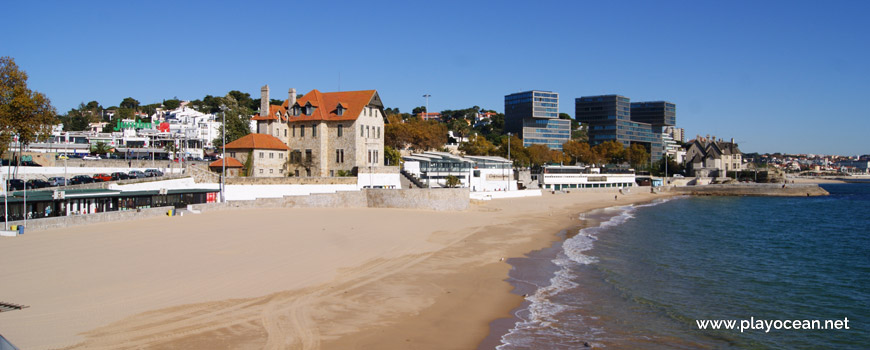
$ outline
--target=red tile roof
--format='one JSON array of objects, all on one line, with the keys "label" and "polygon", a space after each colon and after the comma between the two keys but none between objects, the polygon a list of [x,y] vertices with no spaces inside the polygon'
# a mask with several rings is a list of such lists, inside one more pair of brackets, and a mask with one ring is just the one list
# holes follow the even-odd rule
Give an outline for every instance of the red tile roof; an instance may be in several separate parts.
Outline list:
[{"label": "red tile roof", "polygon": [[261,149],[284,150],[290,150],[282,141],[275,137],[267,134],[252,133],[225,145],[226,149]]},{"label": "red tile roof", "polygon": [[[226,160],[226,167],[229,168],[239,168],[243,167],[242,163],[234,158],[232,157],[227,157]],[[222,166],[223,160],[219,159],[209,164],[210,169],[211,168],[222,168],[223,164]]]},{"label": "red tile roof", "polygon": [[[309,102],[312,106],[316,107],[312,115],[306,115],[302,113],[298,116],[290,116],[290,122],[301,121],[326,120],[331,121],[352,121],[357,119],[363,111],[363,108],[370,104],[377,94],[377,90],[367,90],[323,93],[315,89],[299,98],[296,102],[300,107],[305,107]],[[341,117],[337,113],[337,108],[339,104],[346,109]],[[289,100],[285,100],[284,104],[280,106],[286,110],[290,110],[292,106],[288,105]]]},{"label": "red tile roof", "polygon": [[270,105],[270,110],[268,115],[264,116],[259,114],[254,116],[251,120],[280,120],[276,115],[276,113],[281,116],[280,119],[282,121],[286,121],[287,110],[282,106],[274,105]]}]

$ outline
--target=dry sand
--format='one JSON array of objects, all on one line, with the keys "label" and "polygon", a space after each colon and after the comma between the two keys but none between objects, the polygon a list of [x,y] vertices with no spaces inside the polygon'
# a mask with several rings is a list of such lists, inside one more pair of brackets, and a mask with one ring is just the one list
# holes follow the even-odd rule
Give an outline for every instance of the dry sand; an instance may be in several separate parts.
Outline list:
[{"label": "dry sand", "polygon": [[489,331],[489,322],[504,316],[521,302],[521,297],[510,293],[506,279],[510,266],[500,258],[518,256],[550,244],[558,232],[579,224],[578,214],[591,209],[651,200],[663,196],[636,192],[614,200],[612,192],[559,194],[476,203],[466,212],[442,212],[390,209],[257,209],[210,212],[199,215],[154,218],[30,233],[0,240],[0,301],[29,305],[27,309],[0,313],[0,333],[22,349],[67,348],[115,349],[131,348],[286,349],[475,349]]}]

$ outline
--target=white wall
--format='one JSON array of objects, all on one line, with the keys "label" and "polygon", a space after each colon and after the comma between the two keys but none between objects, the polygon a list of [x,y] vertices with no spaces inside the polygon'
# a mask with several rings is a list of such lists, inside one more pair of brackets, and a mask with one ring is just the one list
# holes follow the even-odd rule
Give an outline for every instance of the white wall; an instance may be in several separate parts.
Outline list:
[{"label": "white wall", "polygon": [[388,189],[401,189],[400,174],[396,173],[387,174],[367,173],[359,173],[357,186],[359,188],[379,186]]},{"label": "white wall", "polygon": [[470,192],[470,199],[483,200],[500,199],[509,198],[530,197],[539,196],[543,195],[540,189],[536,189],[532,190],[512,191],[488,192]]},{"label": "white wall", "polygon": [[359,191],[358,185],[333,184],[335,185],[227,185],[225,195],[227,201],[250,200],[254,200],[260,198],[279,198],[284,196],[299,195],[307,195],[317,193],[334,193],[338,191]]}]

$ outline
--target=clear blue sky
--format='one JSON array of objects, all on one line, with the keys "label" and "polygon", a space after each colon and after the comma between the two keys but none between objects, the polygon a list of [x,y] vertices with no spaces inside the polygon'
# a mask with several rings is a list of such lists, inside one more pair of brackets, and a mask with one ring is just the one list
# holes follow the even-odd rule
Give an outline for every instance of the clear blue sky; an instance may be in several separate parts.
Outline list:
[{"label": "clear blue sky", "polygon": [[635,101],[666,100],[677,103],[677,121],[690,138],[697,134],[736,139],[744,152],[778,152],[852,155],[870,153],[868,99],[870,36],[869,1],[533,1],[260,2],[196,2],[154,1],[58,2],[25,1],[4,3],[0,55],[11,56],[30,75],[29,86],[48,95],[61,114],[83,102],[96,100],[105,106],[116,105],[129,95],[146,104],[168,98],[195,99],[236,89],[258,96],[260,86],[270,84],[273,98],[285,99],[287,89],[332,91],[341,90],[377,89],[386,105],[406,112],[425,103],[422,94],[431,94],[430,109],[436,111],[477,106],[502,112],[504,94],[534,89],[560,92],[560,111],[574,115],[574,97],[620,93]]}]

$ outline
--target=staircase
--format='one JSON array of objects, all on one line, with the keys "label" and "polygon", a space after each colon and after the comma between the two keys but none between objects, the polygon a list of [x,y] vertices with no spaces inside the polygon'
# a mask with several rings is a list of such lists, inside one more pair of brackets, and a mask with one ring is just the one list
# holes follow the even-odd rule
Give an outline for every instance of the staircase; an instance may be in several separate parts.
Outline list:
[{"label": "staircase", "polygon": [[415,188],[427,188],[421,181],[411,174],[402,169],[400,172],[403,176],[400,178],[400,182],[404,188],[410,189]]}]

